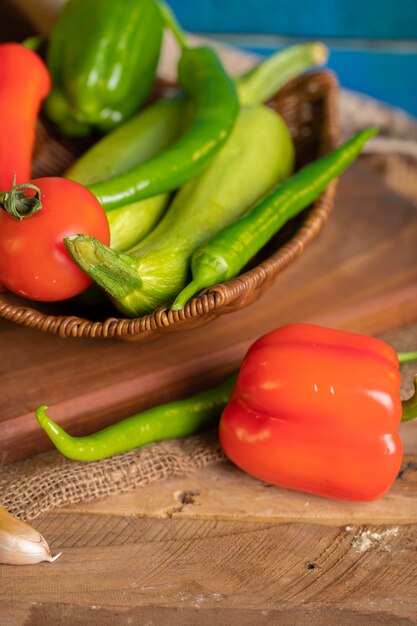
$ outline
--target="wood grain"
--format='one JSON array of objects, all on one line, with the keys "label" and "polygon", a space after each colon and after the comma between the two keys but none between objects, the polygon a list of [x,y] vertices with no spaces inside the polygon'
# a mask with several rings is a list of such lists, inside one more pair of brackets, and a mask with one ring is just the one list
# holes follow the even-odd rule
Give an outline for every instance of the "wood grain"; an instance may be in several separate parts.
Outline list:
[{"label": "wood grain", "polygon": [[[227,463],[202,470],[191,477],[172,479],[124,495],[62,509],[37,519],[33,524],[46,537],[54,553],[63,552],[56,563],[24,567],[0,566],[0,613],[2,626],[42,626],[46,624],[103,626],[119,624],[241,626],[280,624],[301,626],[310,624],[352,626],[416,624],[417,610],[417,458],[416,454],[407,456],[400,477],[387,497],[375,503],[361,504],[341,503],[276,488],[249,477]],[[406,442],[406,447],[415,445],[415,432]]]},{"label": "wood grain", "polygon": [[38,521],[38,528],[51,542],[53,549],[63,549],[63,555],[53,565],[29,566],[24,568],[0,567],[0,605],[3,624],[23,624],[33,626],[48,624],[142,624],[222,624],[229,626],[236,624],[317,624],[415,624],[417,605],[416,525],[330,527],[317,524],[260,524],[216,521],[164,520],[119,516],[75,515],[50,515]]},{"label": "wood grain", "polygon": [[382,499],[372,503],[352,503],[332,500],[276,487],[246,475],[227,461],[205,468],[190,476],[184,477],[174,477],[142,487],[132,492],[67,507],[59,510],[59,514],[80,513],[107,515],[124,515],[157,518],[211,520],[275,523],[317,523],[334,526],[357,524],[417,524],[417,455],[405,456],[402,470],[388,495]]},{"label": "wood grain", "polygon": [[256,304],[232,314],[224,315],[205,327],[181,333],[170,334],[141,345],[113,340],[103,341],[77,339],[67,340],[17,326],[2,320],[0,324],[0,345],[6,357],[0,365],[0,387],[2,391],[2,409],[0,417],[0,464],[5,464],[48,448],[49,443],[34,419],[35,407],[49,403],[51,415],[74,434],[84,434],[105,426],[151,405],[186,395],[213,384],[238,367],[250,343],[258,336],[282,324],[300,320],[317,322],[344,329],[376,334],[417,319],[417,213],[413,205],[386,189],[378,178],[359,163],[350,169],[342,178],[336,202],[336,209],[324,231],[295,263],[285,271]]},{"label": "wood grain", "polygon": [[227,462],[201,470],[191,476],[168,479],[126,494],[61,509],[32,522],[46,537],[54,553],[62,550],[63,554],[56,563],[20,568],[0,566],[0,623],[9,626],[79,625],[148,624],[152,625],[217,626],[287,624],[297,626],[310,624],[352,626],[415,624],[417,611],[417,561],[417,423],[403,424],[400,430],[406,454],[400,475],[387,497],[374,503],[344,503],[277,488],[248,476]]},{"label": "wood grain", "polygon": [[[0,626],[109,626],[114,624],[195,626],[332,625],[405,625],[417,623],[417,455],[417,424],[402,427],[407,456],[403,470],[388,497],[369,505],[347,505],[272,488],[243,474],[226,462],[186,478],[171,479],[134,492],[42,516],[35,523],[56,552],[62,549],[64,554],[53,564],[23,567],[0,566]],[[0,322],[2,412],[0,419],[0,453],[4,463],[44,447],[45,443],[33,421],[33,409],[40,403],[49,402],[55,418],[81,433],[124,416],[144,406],[202,388],[237,366],[252,338],[282,323],[303,319],[371,333],[379,333],[417,319],[416,214],[408,204],[391,194],[359,164],[342,178],[335,214],[319,239],[262,300],[248,310],[222,318],[206,328],[140,345],[114,342],[66,341]]]}]

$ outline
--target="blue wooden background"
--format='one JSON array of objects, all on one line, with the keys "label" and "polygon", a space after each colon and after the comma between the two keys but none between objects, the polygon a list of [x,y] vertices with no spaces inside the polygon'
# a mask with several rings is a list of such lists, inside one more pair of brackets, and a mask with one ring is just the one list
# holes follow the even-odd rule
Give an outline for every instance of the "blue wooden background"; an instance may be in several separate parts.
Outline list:
[{"label": "blue wooden background", "polygon": [[402,108],[417,117],[417,0],[196,0],[168,0],[184,28],[190,31],[207,34],[219,40],[267,55],[287,45],[307,39],[321,40],[328,45],[330,52],[328,66],[336,71],[343,86],[362,92]]}]

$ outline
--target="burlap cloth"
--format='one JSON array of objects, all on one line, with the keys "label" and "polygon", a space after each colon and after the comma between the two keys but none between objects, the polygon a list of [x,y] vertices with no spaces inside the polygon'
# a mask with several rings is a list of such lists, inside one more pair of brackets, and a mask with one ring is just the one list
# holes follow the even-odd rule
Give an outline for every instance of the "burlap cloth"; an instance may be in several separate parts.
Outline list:
[{"label": "burlap cloth", "polygon": [[[23,520],[33,519],[45,512],[61,506],[88,501],[132,490],[168,476],[189,474],[208,465],[218,462],[224,458],[215,432],[211,431],[179,440],[166,441],[148,445],[140,449],[101,461],[87,464],[68,460],[56,451],[41,454],[33,458],[0,469],[0,505]],[[417,122],[402,112],[360,95],[341,91],[340,113],[342,136],[350,135],[355,130],[370,125],[378,125],[380,129],[379,137],[369,143],[364,157],[384,178],[388,185],[417,203],[417,180],[416,173],[417,151]],[[382,336],[398,350],[416,349],[417,344],[417,325]],[[251,66],[257,58],[227,49],[222,51],[226,66],[232,71],[239,72]],[[411,363],[402,369],[404,384],[402,394],[405,398],[411,394],[411,384],[414,367]],[[162,61],[161,73],[171,77],[175,57],[168,48]]]}]

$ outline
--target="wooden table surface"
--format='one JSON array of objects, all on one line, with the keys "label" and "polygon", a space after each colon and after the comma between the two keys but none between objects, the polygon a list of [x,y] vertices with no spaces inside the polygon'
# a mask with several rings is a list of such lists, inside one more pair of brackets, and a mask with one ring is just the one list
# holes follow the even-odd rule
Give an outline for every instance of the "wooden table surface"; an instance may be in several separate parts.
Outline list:
[{"label": "wooden table surface", "polygon": [[[167,479],[126,494],[56,510],[32,522],[45,535],[54,552],[63,551],[56,563],[22,567],[0,566],[0,625],[29,626],[88,624],[208,625],[319,624],[416,624],[417,616],[417,423],[400,427],[405,447],[404,466],[390,493],[378,502],[367,504],[344,503],[280,489],[245,475],[226,461],[207,467],[191,476]],[[269,324],[292,320],[292,316],[374,334],[417,321],[416,238],[417,210],[384,187],[380,179],[358,164],[342,177],[334,215],[319,238],[263,298],[277,315],[273,320],[266,318],[262,300],[242,313],[225,316],[203,329],[167,338],[171,349],[168,371],[175,371],[187,351],[204,374],[204,349],[211,369],[231,368],[241,356],[246,345]],[[3,415],[23,414],[40,391],[33,382],[18,396],[20,376],[29,376],[36,364],[34,345],[52,359],[62,349],[60,359],[71,363],[80,349],[87,366],[89,349],[94,358],[139,361],[133,377],[140,375],[142,349],[154,354],[151,369],[163,362],[164,338],[143,346],[116,342],[92,342],[64,340],[0,322],[0,347],[11,356],[0,372],[4,395]],[[84,390],[88,399],[99,390]],[[358,215],[367,216],[367,229]],[[43,394],[47,388],[44,382],[39,386]],[[309,283],[301,288],[301,278]]]},{"label": "wooden table surface", "polygon": [[190,332],[169,332],[156,340],[138,343],[114,340],[70,339],[66,340],[5,322],[0,323],[0,345],[9,358],[0,363],[0,387],[3,391],[3,404],[0,416],[0,466],[44,450],[50,443],[33,416],[34,408],[44,404],[49,405],[49,414],[74,435],[87,434],[158,403],[185,396],[219,382],[237,369],[249,345],[260,335],[281,325],[296,321],[320,323],[344,329],[375,334],[417,320],[417,211],[411,204],[388,190],[374,173],[358,162],[342,178],[333,215],[318,238],[310,244],[302,256],[282,273],[257,302],[232,314],[223,315],[211,323]]},{"label": "wooden table surface", "polygon": [[[417,423],[400,427],[405,449],[404,465],[390,493],[383,500],[368,504],[343,503],[277,488],[249,477],[225,461],[187,477],[171,478],[125,494],[46,513],[32,523],[47,539],[54,553],[63,551],[56,563],[22,567],[0,566],[0,626],[99,625],[251,626],[274,625],[402,625],[417,624]],[[303,319],[374,334],[417,321],[417,209],[384,188],[380,180],[358,164],[342,177],[335,213],[321,236],[256,305],[179,338],[171,336],[155,342],[152,348],[112,342],[65,341],[0,321],[0,387],[2,391],[0,422],[0,450],[4,463],[28,453],[27,425],[39,400],[51,402],[55,418],[72,420],[83,412],[90,427],[98,417],[109,421],[151,402],[159,391],[164,399],[187,390],[201,377],[212,380],[235,368],[253,337],[288,320]],[[107,385],[109,363],[115,364],[119,377],[112,406],[100,385],[85,378],[93,363]],[[1,28],[5,38],[18,39],[30,33],[12,13]],[[84,362],[77,378],[69,378],[65,365],[77,363]],[[40,357],[45,370],[41,381],[34,375]],[[131,391],[142,380],[142,394],[134,400]],[[126,386],[123,382],[123,364],[132,373]],[[73,392],[79,391],[81,400],[74,408]],[[20,427],[26,438],[16,442],[16,433]],[[169,384],[161,391],[161,380],[169,374]],[[189,358],[189,368],[177,367]],[[165,369],[158,378],[161,362]],[[80,418],[79,430],[86,426]],[[23,0],[18,5],[32,5]]]}]

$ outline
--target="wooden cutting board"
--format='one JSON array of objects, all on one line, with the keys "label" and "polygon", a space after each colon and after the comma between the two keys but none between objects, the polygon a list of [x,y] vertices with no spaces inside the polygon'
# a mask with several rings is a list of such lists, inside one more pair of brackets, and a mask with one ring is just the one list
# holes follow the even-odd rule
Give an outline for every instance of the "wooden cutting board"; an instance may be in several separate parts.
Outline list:
[{"label": "wooden cutting board", "polygon": [[168,334],[145,343],[132,343],[115,340],[65,339],[28,329],[0,320],[0,348],[2,356],[0,367],[1,408],[0,415],[0,464],[3,465],[47,449],[50,443],[35,420],[34,411],[39,404],[49,404],[49,414],[74,435],[87,434],[147,407],[192,393],[215,383],[237,368],[250,343],[258,336],[287,322],[308,321],[350,330],[374,334],[417,320],[417,211],[415,207],[386,188],[378,177],[361,162],[354,165],[341,179],[334,212],[324,230],[297,261],[283,273],[257,303],[236,313],[224,315],[202,328]]}]

